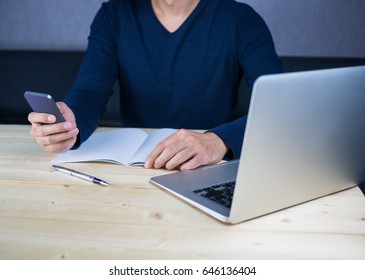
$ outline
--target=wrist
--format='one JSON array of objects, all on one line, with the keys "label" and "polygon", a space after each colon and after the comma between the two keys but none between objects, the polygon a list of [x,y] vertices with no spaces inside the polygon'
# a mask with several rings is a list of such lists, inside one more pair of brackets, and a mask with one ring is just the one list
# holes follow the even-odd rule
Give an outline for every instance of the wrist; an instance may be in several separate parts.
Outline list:
[{"label": "wrist", "polygon": [[214,141],[216,148],[222,159],[229,153],[230,149],[228,145],[224,142],[222,138],[219,137],[216,133],[209,131],[203,133],[208,136],[210,141]]}]

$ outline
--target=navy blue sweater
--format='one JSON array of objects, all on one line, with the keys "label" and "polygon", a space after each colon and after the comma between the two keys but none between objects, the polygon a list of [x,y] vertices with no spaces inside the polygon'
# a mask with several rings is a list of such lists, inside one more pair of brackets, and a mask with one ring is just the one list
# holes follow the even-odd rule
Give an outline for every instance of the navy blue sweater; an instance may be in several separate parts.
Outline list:
[{"label": "navy blue sweater", "polygon": [[163,27],[154,14],[150,0],[112,0],[103,4],[92,23],[87,50],[76,82],[65,100],[75,114],[80,133],[80,143],[86,140],[96,128],[109,97],[116,79],[120,79],[121,101],[121,117],[123,125],[129,127],[147,127],[156,128],[165,127],[195,129],[207,129],[217,134],[230,148],[233,159],[239,157],[246,123],[246,116],[234,120],[233,110],[237,102],[237,95],[242,73],[250,90],[259,75],[281,72],[281,65],[275,51],[271,34],[261,17],[251,8],[245,4],[229,0],[202,0],[188,18],[176,31],[171,33]]}]

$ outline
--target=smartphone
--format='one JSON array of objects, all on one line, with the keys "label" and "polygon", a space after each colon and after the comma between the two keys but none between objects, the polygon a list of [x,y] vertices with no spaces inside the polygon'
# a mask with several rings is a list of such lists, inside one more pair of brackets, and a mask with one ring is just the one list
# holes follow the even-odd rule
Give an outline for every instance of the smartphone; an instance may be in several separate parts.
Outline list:
[{"label": "smartphone", "polygon": [[51,95],[47,94],[34,92],[26,91],[24,94],[24,96],[34,112],[51,114],[55,116],[56,118],[55,124],[56,123],[65,122],[65,120],[62,114],[58,108],[56,104]]}]

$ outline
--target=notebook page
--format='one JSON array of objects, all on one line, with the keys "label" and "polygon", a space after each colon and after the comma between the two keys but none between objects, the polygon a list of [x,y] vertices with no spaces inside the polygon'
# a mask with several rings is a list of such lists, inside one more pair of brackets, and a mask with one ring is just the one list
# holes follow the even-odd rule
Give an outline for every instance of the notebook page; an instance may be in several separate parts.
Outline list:
[{"label": "notebook page", "polygon": [[62,162],[74,162],[97,161],[104,161],[127,165],[132,157],[147,137],[147,133],[139,129],[131,128],[124,128],[108,131],[94,132],[78,149],[65,152],[58,155],[51,161],[55,163]]},{"label": "notebook page", "polygon": [[176,129],[173,129],[166,128],[162,129],[158,129],[154,131],[150,134],[149,135],[145,141],[140,147],[128,164],[131,165],[143,165],[147,159],[150,153],[153,151],[157,144],[172,134],[176,132]]}]

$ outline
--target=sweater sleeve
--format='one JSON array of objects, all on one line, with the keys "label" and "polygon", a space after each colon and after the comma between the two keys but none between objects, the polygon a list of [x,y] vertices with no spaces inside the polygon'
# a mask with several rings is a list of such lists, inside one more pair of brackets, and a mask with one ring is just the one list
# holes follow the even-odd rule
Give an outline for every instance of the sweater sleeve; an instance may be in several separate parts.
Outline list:
[{"label": "sweater sleeve", "polygon": [[[281,63],[276,53],[271,34],[267,26],[263,20],[252,8],[247,8],[251,11],[245,15],[237,27],[236,50],[240,66],[243,70],[244,76],[249,92],[251,92],[255,81],[259,76],[267,74],[279,73],[282,72],[282,68]],[[221,125],[210,130],[218,135],[226,144],[230,148],[229,159],[235,159],[240,157],[242,145],[247,119],[247,114],[231,122]]]},{"label": "sweater sleeve", "polygon": [[64,101],[71,109],[74,113],[76,118],[76,122],[80,132],[78,141],[74,148],[82,143],[93,133],[97,126],[113,88],[116,78],[118,69],[117,62],[116,32],[115,16],[112,8],[104,3],[96,15],[91,25],[88,46],[76,80],[71,91],[65,98]]}]

